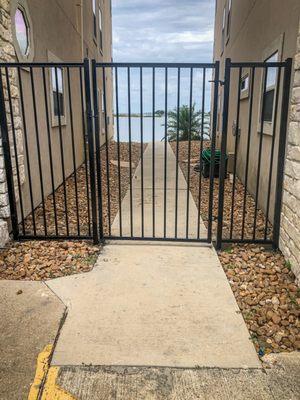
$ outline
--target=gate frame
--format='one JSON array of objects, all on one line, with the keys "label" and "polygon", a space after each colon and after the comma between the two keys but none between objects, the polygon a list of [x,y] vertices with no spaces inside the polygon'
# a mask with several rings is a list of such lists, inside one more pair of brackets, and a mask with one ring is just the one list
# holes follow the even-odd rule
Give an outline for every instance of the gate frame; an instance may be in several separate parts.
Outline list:
[{"label": "gate frame", "polygon": [[[216,132],[219,91],[219,83],[224,84],[220,174],[219,181],[218,216],[216,248],[221,249],[223,243],[237,242],[244,243],[272,244],[274,248],[278,248],[279,244],[280,225],[282,201],[285,155],[292,66],[292,58],[288,58],[284,61],[271,63],[261,62],[232,62],[230,58],[225,59],[224,83],[219,80],[220,72],[220,62],[206,63],[97,63],[95,59],[84,58],[83,63],[0,63],[0,124],[3,148],[13,239],[18,240],[29,240],[36,239],[51,240],[68,238],[80,240],[91,237],[83,236],[46,236],[20,235],[19,229],[12,161],[11,155],[2,68],[9,67],[51,67],[55,66],[68,67],[82,65],[84,76],[84,89],[86,130],[86,137],[88,149],[90,179],[92,240],[96,243],[102,242],[106,239],[129,240],[173,240],[172,238],[124,237],[105,236],[103,232],[103,222],[101,172],[100,141],[98,133],[100,129],[98,96],[97,67],[101,67],[103,71],[106,67],[115,68],[122,67],[129,68],[133,67],[142,69],[144,67],[153,68],[211,68],[214,72],[214,85],[212,109],[213,114],[211,134],[212,161],[210,167],[209,200],[207,239],[186,239],[174,238],[175,241],[202,242],[212,242],[213,197],[214,183],[212,178],[214,170],[216,141]],[[265,68],[270,67],[284,67],[284,72],[281,99],[279,138],[277,156],[278,164],[276,174],[275,208],[272,239],[265,240],[257,239],[229,239],[223,238],[224,191],[225,181],[229,104],[231,72],[232,68],[252,67],[257,68]]]},{"label": "gate frame", "polygon": [[[291,87],[292,58],[288,58],[282,62],[232,62],[230,58],[226,58],[225,62],[224,83],[223,112],[222,127],[221,150],[221,157],[219,189],[218,221],[216,247],[217,250],[221,250],[223,243],[246,243],[271,244],[274,249],[279,248],[279,240],[283,189],[284,169],[287,131],[288,127],[288,119],[289,103]],[[275,208],[274,217],[273,232],[272,239],[268,240],[262,239],[227,239],[222,237],[223,227],[224,198],[225,178],[228,123],[229,102],[230,90],[231,69],[236,68],[244,68],[251,67],[267,69],[266,67],[284,68],[284,75],[282,87],[279,137],[277,157],[278,161],[276,180]],[[240,82],[237,84],[240,86]]]}]

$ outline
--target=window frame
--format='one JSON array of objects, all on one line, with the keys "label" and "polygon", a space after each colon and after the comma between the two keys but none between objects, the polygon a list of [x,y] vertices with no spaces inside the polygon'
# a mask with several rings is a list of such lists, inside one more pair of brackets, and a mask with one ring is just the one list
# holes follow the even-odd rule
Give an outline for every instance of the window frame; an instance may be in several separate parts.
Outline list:
[{"label": "window frame", "polygon": [[[56,116],[54,112],[54,95],[53,84],[55,84],[55,82],[53,82],[52,75],[52,69],[55,67],[51,67],[48,69],[49,73],[49,88],[48,92],[50,97],[51,121],[51,126],[54,127],[58,127],[59,125],[59,120],[58,115]],[[61,69],[62,71],[62,80],[63,96],[64,102],[63,100],[64,115],[60,115],[60,125],[63,126],[67,125],[67,108],[66,104],[67,94],[67,88],[65,74],[66,76],[65,70],[62,66],[60,67],[56,67]],[[48,51],[48,61],[51,62],[56,62],[60,63],[63,62],[52,53]]]},{"label": "window frame", "polygon": [[[251,70],[248,68],[246,68],[242,70],[242,74],[240,84],[240,100],[248,99],[249,97],[249,91],[251,86],[252,78]],[[244,81],[247,77],[248,79],[248,84],[247,88],[242,90],[241,86],[243,81]]]},{"label": "window frame", "polygon": [[[35,50],[34,48],[33,31],[33,26],[27,2],[27,0],[11,0],[11,7],[10,11],[11,21],[11,27],[13,43],[16,55],[19,62],[32,62],[34,58],[34,54]],[[22,52],[18,41],[16,32],[15,15],[18,8],[22,12],[25,22],[27,26],[28,40],[28,50],[26,54]]]},{"label": "window frame", "polygon": [[231,18],[232,20],[232,4],[233,0],[227,0],[227,4],[226,21],[226,25],[225,23],[226,29],[226,46],[230,38]]},{"label": "window frame", "polygon": [[226,4],[223,9],[222,18],[222,22],[221,39],[221,55],[223,54],[225,46],[225,40],[226,22]]},{"label": "window frame", "polygon": [[97,18],[96,14],[97,10],[97,0],[92,0],[92,9],[93,25],[92,23],[93,29],[93,38],[97,43]]},{"label": "window frame", "polygon": [[99,47],[101,54],[103,51],[103,16],[102,11],[100,6],[99,4],[98,13],[98,20],[99,38]]},{"label": "window frame", "polygon": [[[275,106],[275,101],[277,93],[277,88],[278,70],[277,68],[275,83],[272,88],[267,91],[274,90],[273,106],[272,115],[272,120],[270,121],[262,121],[263,116],[262,114],[264,87],[265,74],[265,70],[261,72],[260,94],[259,97],[258,120],[258,125],[257,130],[260,135],[261,131],[261,125],[263,125],[262,134],[273,136],[273,129],[275,118],[274,108]],[[284,34],[281,34],[278,38],[273,41],[264,51],[262,55],[262,61],[265,62],[269,59],[275,54],[278,53],[278,57],[277,62],[281,62],[282,58],[282,53],[284,37]]]}]

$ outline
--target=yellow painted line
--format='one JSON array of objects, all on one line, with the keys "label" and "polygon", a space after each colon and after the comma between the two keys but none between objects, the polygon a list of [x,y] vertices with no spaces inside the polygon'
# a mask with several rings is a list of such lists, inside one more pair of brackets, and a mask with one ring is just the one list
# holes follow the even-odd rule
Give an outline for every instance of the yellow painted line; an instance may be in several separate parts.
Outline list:
[{"label": "yellow painted line", "polygon": [[57,385],[56,382],[59,371],[59,367],[50,367],[47,376],[46,383],[45,383],[42,395],[41,400],[76,400],[75,397],[74,397],[64,390]]},{"label": "yellow painted line", "polygon": [[76,398],[71,395],[56,384],[57,379],[59,371],[59,367],[49,367],[49,359],[52,351],[53,345],[47,345],[44,349],[39,355],[37,361],[37,365],[35,377],[28,396],[28,400],[38,400],[38,398],[40,387],[46,376],[46,380],[43,389],[41,400],[76,400]]},{"label": "yellow painted line", "polygon": [[43,380],[47,373],[49,366],[49,357],[50,357],[53,346],[51,345],[47,345],[42,352],[38,355],[36,371],[34,380],[31,386],[28,398],[28,400],[37,400],[41,384],[42,384]]}]

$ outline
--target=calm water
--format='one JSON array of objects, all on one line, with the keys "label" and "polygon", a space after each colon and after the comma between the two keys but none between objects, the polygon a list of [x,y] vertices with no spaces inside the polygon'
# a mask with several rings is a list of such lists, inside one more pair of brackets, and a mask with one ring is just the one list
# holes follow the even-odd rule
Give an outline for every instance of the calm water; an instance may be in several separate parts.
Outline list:
[{"label": "calm water", "polygon": [[[131,117],[131,141],[141,142],[141,125],[140,117]],[[148,142],[152,141],[152,137],[153,121],[152,117],[143,117],[143,141]],[[119,117],[119,123],[120,141],[125,142],[129,141],[128,125],[129,117]],[[164,136],[164,117],[155,117],[155,141],[160,141]],[[117,141],[117,122],[115,117],[114,122],[114,137]]]}]

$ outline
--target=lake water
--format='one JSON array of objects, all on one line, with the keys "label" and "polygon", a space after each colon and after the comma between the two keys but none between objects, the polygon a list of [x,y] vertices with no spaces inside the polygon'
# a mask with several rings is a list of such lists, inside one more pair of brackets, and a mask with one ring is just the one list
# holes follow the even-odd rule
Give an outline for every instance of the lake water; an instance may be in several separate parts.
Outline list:
[{"label": "lake water", "polygon": [[[141,142],[141,121],[140,117],[131,117],[131,140],[137,142]],[[129,142],[129,137],[128,127],[129,117],[119,117],[119,133],[121,142]],[[152,141],[152,137],[153,121],[152,117],[143,117],[143,141],[148,142]],[[165,129],[164,124],[165,120],[164,117],[155,117],[155,141],[160,141],[164,136],[164,131]],[[117,140],[117,122],[115,117],[114,120],[114,139]]]}]

